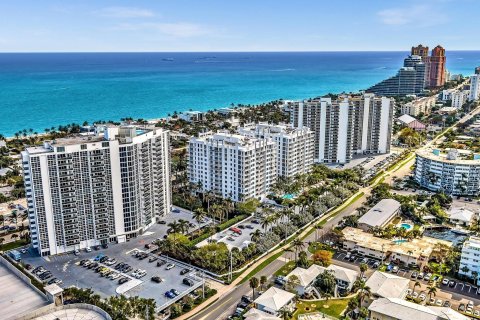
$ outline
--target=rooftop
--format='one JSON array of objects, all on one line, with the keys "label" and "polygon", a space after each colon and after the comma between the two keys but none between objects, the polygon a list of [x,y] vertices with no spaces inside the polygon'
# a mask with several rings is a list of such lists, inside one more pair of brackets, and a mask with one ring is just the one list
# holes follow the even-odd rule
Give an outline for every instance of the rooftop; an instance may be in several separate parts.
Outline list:
[{"label": "rooftop", "polygon": [[280,320],[280,318],[270,314],[262,311],[255,308],[252,308],[244,314],[245,320]]},{"label": "rooftop", "polygon": [[397,213],[401,206],[399,202],[393,199],[383,199],[361,217],[358,221],[359,224],[365,224],[373,227],[376,226],[380,227],[383,226]]},{"label": "rooftop", "polygon": [[311,284],[316,278],[319,275],[324,272],[325,268],[315,264],[313,264],[307,269],[306,269],[299,267],[295,268],[287,277],[288,278],[293,275],[297,276],[299,280],[299,284],[302,286],[307,286]]},{"label": "rooftop", "polygon": [[398,120],[406,124],[408,124],[412,122],[417,120],[417,119],[407,114],[403,114],[403,115],[397,118],[397,120]]},{"label": "rooftop", "polygon": [[372,294],[380,297],[397,298],[402,299],[404,296],[409,285],[410,280],[405,278],[394,275],[394,274],[375,271],[372,275],[367,281],[366,284],[371,290]]},{"label": "rooftop", "polygon": [[467,320],[469,318],[449,308],[424,306],[397,298],[382,298],[372,302],[368,309],[371,311],[386,315],[399,320],[409,320],[413,319],[430,320],[448,319],[449,320]]},{"label": "rooftop", "polygon": [[295,296],[295,294],[286,291],[275,287],[271,287],[253,302],[256,304],[261,305],[275,312],[279,310],[286,305],[290,303],[290,302]]},{"label": "rooftop", "polygon": [[24,282],[2,264],[0,262],[0,281],[1,285],[0,296],[0,307],[2,319],[16,319],[22,314],[27,313],[44,306],[48,305],[49,303],[45,297],[44,297]]},{"label": "rooftop", "polygon": [[457,155],[452,156],[452,149],[447,153],[441,151],[436,149],[420,149],[415,153],[420,157],[432,160],[441,162],[454,164],[473,165],[480,165],[480,159],[470,160],[464,159],[458,156],[458,154],[463,155],[469,154],[472,152],[464,152],[467,150],[462,150],[462,152],[457,152]]},{"label": "rooftop", "polygon": [[382,252],[390,252],[403,255],[408,255],[415,258],[424,257],[429,257],[433,251],[436,244],[443,244],[450,247],[452,243],[448,241],[425,237],[414,239],[407,241],[398,242],[394,240],[385,239],[377,237],[360,229],[349,227],[343,229],[344,240],[353,242],[358,246]]},{"label": "rooftop", "polygon": [[463,207],[459,208],[460,207],[456,207],[451,209],[448,213],[449,217],[449,219],[457,220],[465,222],[471,222],[473,218],[475,215],[475,213]]}]

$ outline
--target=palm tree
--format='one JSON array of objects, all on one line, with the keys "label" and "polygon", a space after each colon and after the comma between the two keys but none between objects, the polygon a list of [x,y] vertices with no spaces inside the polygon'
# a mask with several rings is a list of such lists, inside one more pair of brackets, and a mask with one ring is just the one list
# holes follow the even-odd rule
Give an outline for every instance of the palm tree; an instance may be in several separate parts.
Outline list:
[{"label": "palm tree", "polygon": [[300,284],[300,282],[299,278],[295,275],[290,275],[288,278],[286,285],[285,283],[285,288],[287,291],[294,292],[296,291],[296,287]]},{"label": "palm tree", "polygon": [[256,229],[251,235],[251,241],[256,242],[258,242],[262,236],[262,232],[258,229]]},{"label": "palm tree", "polygon": [[267,280],[267,277],[264,275],[260,277],[260,285],[262,290],[264,290],[264,287],[267,282],[268,278]]},{"label": "palm tree", "polygon": [[183,219],[179,219],[178,221],[179,229],[180,232],[185,234],[186,233],[188,232],[189,226],[189,222]]},{"label": "palm tree", "polygon": [[204,209],[200,207],[201,208],[196,208],[193,212],[193,218],[198,222],[196,223],[200,224],[202,220],[206,217],[207,214]]},{"label": "palm tree", "polygon": [[477,285],[477,283],[478,275],[479,275],[477,271],[472,271],[471,273],[474,280],[474,284]]},{"label": "palm tree", "polygon": [[326,292],[324,293],[323,293],[322,297],[323,295],[323,297],[326,301],[327,303],[329,299],[333,297],[331,293],[330,292]]},{"label": "palm tree", "polygon": [[365,298],[367,298],[371,296],[371,290],[369,286],[367,286],[365,281],[363,280],[362,280],[357,281],[355,288],[356,287],[359,293],[360,302],[360,306],[361,304]]},{"label": "palm tree", "polygon": [[428,294],[430,299],[432,299],[432,296],[436,296],[437,290],[438,289],[434,286],[428,286],[427,289],[427,294]]},{"label": "palm tree", "polygon": [[287,320],[291,319],[292,315],[291,309],[290,311],[286,306],[283,306],[279,311],[280,318],[283,320]]},{"label": "palm tree", "polygon": [[255,290],[259,285],[259,279],[255,277],[251,277],[249,281],[249,285],[252,290],[252,299],[255,299]]},{"label": "palm tree", "polygon": [[365,263],[361,263],[359,267],[361,272],[361,277],[362,279],[364,274],[368,269],[368,265]]},{"label": "palm tree", "polygon": [[416,287],[421,287],[421,283],[418,281],[416,281],[414,285],[414,286],[413,290],[414,292]]},{"label": "palm tree", "polygon": [[293,248],[294,246],[295,252],[295,262],[297,262],[298,256],[298,251],[300,251],[304,249],[305,245],[305,243],[299,239],[297,237],[292,243]]}]

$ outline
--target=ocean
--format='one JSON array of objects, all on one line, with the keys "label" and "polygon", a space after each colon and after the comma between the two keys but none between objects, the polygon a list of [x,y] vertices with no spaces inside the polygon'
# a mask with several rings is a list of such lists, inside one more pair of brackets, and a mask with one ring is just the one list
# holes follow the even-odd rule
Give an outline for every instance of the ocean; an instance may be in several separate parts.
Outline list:
[{"label": "ocean", "polygon": [[[317,96],[328,93],[349,92],[364,89],[396,73],[408,52],[273,52],[267,53],[0,53],[0,134],[11,137],[17,131],[30,128],[42,134],[45,128],[76,122],[103,120],[118,120],[125,117],[150,119],[163,117],[176,111],[198,110],[202,111],[229,106],[231,103],[252,104],[270,101],[276,99],[299,99]],[[480,51],[447,51],[447,68],[453,73],[472,74],[475,67],[480,65]]]}]

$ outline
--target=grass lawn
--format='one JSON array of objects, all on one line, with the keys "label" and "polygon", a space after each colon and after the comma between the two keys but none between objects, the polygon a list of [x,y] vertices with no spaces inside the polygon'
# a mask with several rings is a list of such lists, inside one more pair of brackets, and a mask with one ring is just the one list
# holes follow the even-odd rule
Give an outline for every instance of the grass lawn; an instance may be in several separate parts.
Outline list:
[{"label": "grass lawn", "polygon": [[313,302],[309,301],[299,301],[297,304],[297,309],[292,318],[296,320],[298,317],[298,315],[315,312],[321,312],[336,318],[340,318],[341,314],[346,308],[350,299],[331,299],[327,301],[326,300]]},{"label": "grass lawn", "polygon": [[295,270],[296,264],[295,266],[295,261],[289,261],[289,262],[285,264],[279,269],[275,272],[275,276],[285,276],[289,274],[294,268]]},{"label": "grass lawn", "polygon": [[308,250],[309,252],[313,254],[314,253],[317,251],[321,250],[325,250],[333,252],[336,251],[332,249],[332,247],[326,244],[318,242],[313,242],[309,245]]},{"label": "grass lawn", "polygon": [[24,240],[20,240],[18,241],[12,242],[0,245],[0,251],[6,251],[11,250],[16,248],[21,247],[28,244],[29,243]]}]

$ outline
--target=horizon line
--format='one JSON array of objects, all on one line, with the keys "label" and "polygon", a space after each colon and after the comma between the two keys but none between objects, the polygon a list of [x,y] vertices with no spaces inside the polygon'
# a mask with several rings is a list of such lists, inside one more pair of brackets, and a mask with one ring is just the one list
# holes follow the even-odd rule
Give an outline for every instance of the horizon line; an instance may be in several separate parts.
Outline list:
[{"label": "horizon line", "polygon": [[[284,50],[276,51],[266,50],[248,51],[250,50],[242,51],[221,51],[223,50],[217,51],[155,51],[150,51],[8,51],[0,52],[0,54],[40,54],[63,53],[67,54],[70,53],[336,53],[359,52],[396,52],[401,53],[406,52],[410,52],[410,50]],[[446,50],[446,52],[450,51],[457,52],[480,52],[480,49],[453,49],[451,50]]]}]

